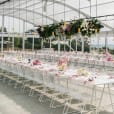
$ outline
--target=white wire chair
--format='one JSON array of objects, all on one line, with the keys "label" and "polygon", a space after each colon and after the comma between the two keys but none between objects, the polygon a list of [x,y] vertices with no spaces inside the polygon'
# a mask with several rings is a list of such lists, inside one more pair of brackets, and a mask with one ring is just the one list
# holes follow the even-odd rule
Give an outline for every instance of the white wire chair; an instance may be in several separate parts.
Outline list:
[{"label": "white wire chair", "polygon": [[38,69],[34,69],[33,71],[34,79],[33,77],[33,82],[30,86],[29,88],[30,88],[29,96],[31,96],[35,93],[33,92],[39,92],[37,93],[41,94],[44,88],[43,79],[43,72],[42,71]]},{"label": "white wire chair", "polygon": [[5,70],[3,70],[1,66],[4,64],[2,62],[0,65],[0,80],[3,80],[4,76]]},{"label": "white wire chair", "polygon": [[13,69],[16,68],[13,66],[15,65],[9,62],[3,62],[3,69],[7,72],[4,72],[4,77],[3,81],[4,83],[7,79],[8,80],[8,84],[11,84],[9,83],[15,80],[17,76],[13,73]]},{"label": "white wire chair", "polygon": [[69,93],[68,91],[69,96],[71,96],[70,100],[68,100],[68,103],[67,101],[63,110],[63,114],[73,113],[68,111],[70,110],[68,109],[73,109],[74,111],[72,112],[76,112],[78,114],[78,113],[80,114],[92,112],[96,109],[94,108],[96,108],[93,104],[97,103],[93,101],[96,101],[96,94],[94,86],[90,88],[90,87],[84,84],[78,83],[78,81],[71,79],[69,80],[68,81],[68,87]]},{"label": "white wire chair", "polygon": [[24,80],[23,81],[21,91],[24,92],[29,88],[30,88],[31,84],[33,84],[34,78],[34,73],[32,68],[29,67],[31,66],[28,66],[24,65],[23,67],[23,64],[20,68],[22,69],[20,69],[22,74],[19,75],[22,75]]},{"label": "white wire chair", "polygon": [[15,82],[15,86],[14,86],[16,89],[17,85],[21,85],[22,87],[23,83],[24,83],[29,80],[25,77],[25,73],[24,66],[20,64],[15,64],[14,69],[15,74],[17,74],[17,78]]},{"label": "white wire chair", "polygon": [[54,81],[55,79],[54,83],[55,81],[54,88],[56,90],[57,94],[53,96],[53,97],[51,101],[50,106],[51,108],[55,108],[59,107],[64,106],[64,105],[69,98],[68,93],[68,81],[66,77],[58,76],[54,76]]},{"label": "white wire chair", "polygon": [[[38,79],[36,79],[39,84],[42,84],[42,90],[40,90],[40,94],[41,92],[39,99],[40,102],[44,102],[43,98],[46,96],[46,97],[51,98],[52,98],[52,97],[56,92],[54,90],[54,83],[55,85],[53,75],[52,77],[49,72],[48,74],[44,69],[43,71],[41,70],[38,71],[38,77],[37,75]],[[37,90],[36,88],[35,91],[39,91],[39,86]]]}]

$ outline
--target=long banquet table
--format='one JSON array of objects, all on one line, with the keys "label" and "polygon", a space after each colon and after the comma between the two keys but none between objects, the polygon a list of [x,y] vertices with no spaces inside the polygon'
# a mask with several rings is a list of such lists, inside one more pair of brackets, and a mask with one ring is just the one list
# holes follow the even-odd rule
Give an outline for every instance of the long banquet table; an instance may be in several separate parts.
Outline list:
[{"label": "long banquet table", "polygon": [[13,51],[9,52],[7,51],[3,53],[5,54],[3,55],[6,55],[7,57],[7,55],[12,57],[13,56],[23,56],[25,58],[34,59],[34,58],[46,60],[52,60],[50,61],[56,62],[58,59],[59,58],[63,55],[68,57],[69,59],[69,63],[74,64],[80,65],[81,64],[89,65],[94,67],[96,66],[100,66],[104,68],[106,67],[109,68],[114,68],[114,61],[109,61],[105,59],[107,58],[103,57],[106,55],[100,54],[102,55],[98,54],[94,54],[84,53],[85,54],[80,53],[70,52],[60,53],[52,51],[50,52],[31,52]]},{"label": "long banquet table", "polygon": [[[42,63],[38,65],[33,65],[29,63],[28,63],[27,59],[23,59],[19,60],[15,57],[10,58],[8,57],[3,57],[5,58],[0,58],[0,68],[16,74],[19,76],[24,77],[30,80],[33,80],[39,83],[42,80],[39,80],[38,74],[43,73],[45,73],[45,76],[42,78],[46,78],[46,75],[50,76],[51,78],[58,77],[63,77],[67,80],[70,80],[67,86],[65,87],[68,88],[70,82],[75,82],[74,84],[80,83],[81,84],[85,86],[87,85],[93,88],[93,90],[99,85],[103,85],[102,91],[99,102],[97,110],[98,111],[101,104],[103,98],[104,90],[106,87],[107,85],[108,89],[108,93],[110,97],[111,105],[114,113],[113,103],[110,91],[110,84],[113,84],[114,82],[114,77],[110,76],[100,73],[93,72],[87,71],[88,72],[88,76],[78,76],[77,71],[77,69],[69,69],[71,68],[64,70],[66,71],[59,71],[57,65],[53,63],[40,62]],[[91,96],[91,99],[93,99],[93,96]],[[50,86],[51,87],[55,85]],[[58,87],[59,89],[59,84]]]}]

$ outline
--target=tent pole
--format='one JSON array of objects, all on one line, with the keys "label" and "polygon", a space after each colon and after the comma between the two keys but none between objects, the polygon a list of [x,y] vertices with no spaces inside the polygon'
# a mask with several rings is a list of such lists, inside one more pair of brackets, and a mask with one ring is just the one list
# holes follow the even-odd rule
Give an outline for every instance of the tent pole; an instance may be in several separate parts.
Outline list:
[{"label": "tent pole", "polygon": [[3,35],[4,31],[4,20],[5,18],[3,14],[2,19],[2,34],[1,47],[1,51],[3,54],[3,46],[4,34]]},{"label": "tent pole", "polygon": [[23,21],[23,37],[22,41],[23,39],[22,44],[22,48],[24,52],[25,48],[25,21]]},{"label": "tent pole", "polygon": [[34,51],[34,40],[35,36],[33,34],[32,43],[32,51]]}]

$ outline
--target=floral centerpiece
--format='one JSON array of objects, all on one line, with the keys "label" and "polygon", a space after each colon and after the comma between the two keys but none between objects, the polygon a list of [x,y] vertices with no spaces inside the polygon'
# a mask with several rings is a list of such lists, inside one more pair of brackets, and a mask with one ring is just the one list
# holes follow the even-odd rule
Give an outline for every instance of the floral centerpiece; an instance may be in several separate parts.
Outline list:
[{"label": "floral centerpiece", "polygon": [[33,60],[32,63],[32,65],[41,65],[41,62],[38,60]]},{"label": "floral centerpiece", "polygon": [[4,54],[0,54],[0,57],[3,58],[4,58]]},{"label": "floral centerpiece", "polygon": [[58,68],[58,70],[63,71],[67,69],[68,58],[66,57],[62,57],[58,60],[57,64]]},{"label": "floral centerpiece", "polygon": [[88,76],[88,73],[85,69],[81,68],[77,70],[77,75],[82,76]]},{"label": "floral centerpiece", "polygon": [[18,61],[21,61],[22,59],[22,55],[19,55],[16,57]]},{"label": "floral centerpiece", "polygon": [[112,56],[112,55],[107,52],[107,53],[104,54],[104,57],[106,61],[114,61],[113,57]]}]

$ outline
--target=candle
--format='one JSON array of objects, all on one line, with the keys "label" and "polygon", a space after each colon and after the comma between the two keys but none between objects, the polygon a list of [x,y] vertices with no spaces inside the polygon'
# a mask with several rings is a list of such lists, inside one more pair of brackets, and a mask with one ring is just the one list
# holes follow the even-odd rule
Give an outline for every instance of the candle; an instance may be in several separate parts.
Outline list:
[{"label": "candle", "polygon": [[98,33],[98,29],[95,29],[95,33]]},{"label": "candle", "polygon": [[66,26],[66,22],[64,22],[64,26]]},{"label": "candle", "polygon": [[32,32],[32,35],[35,35],[35,32]]},{"label": "candle", "polygon": [[80,28],[78,28],[78,34],[80,32]]},{"label": "candle", "polygon": [[52,32],[52,36],[54,36],[54,32]]}]

